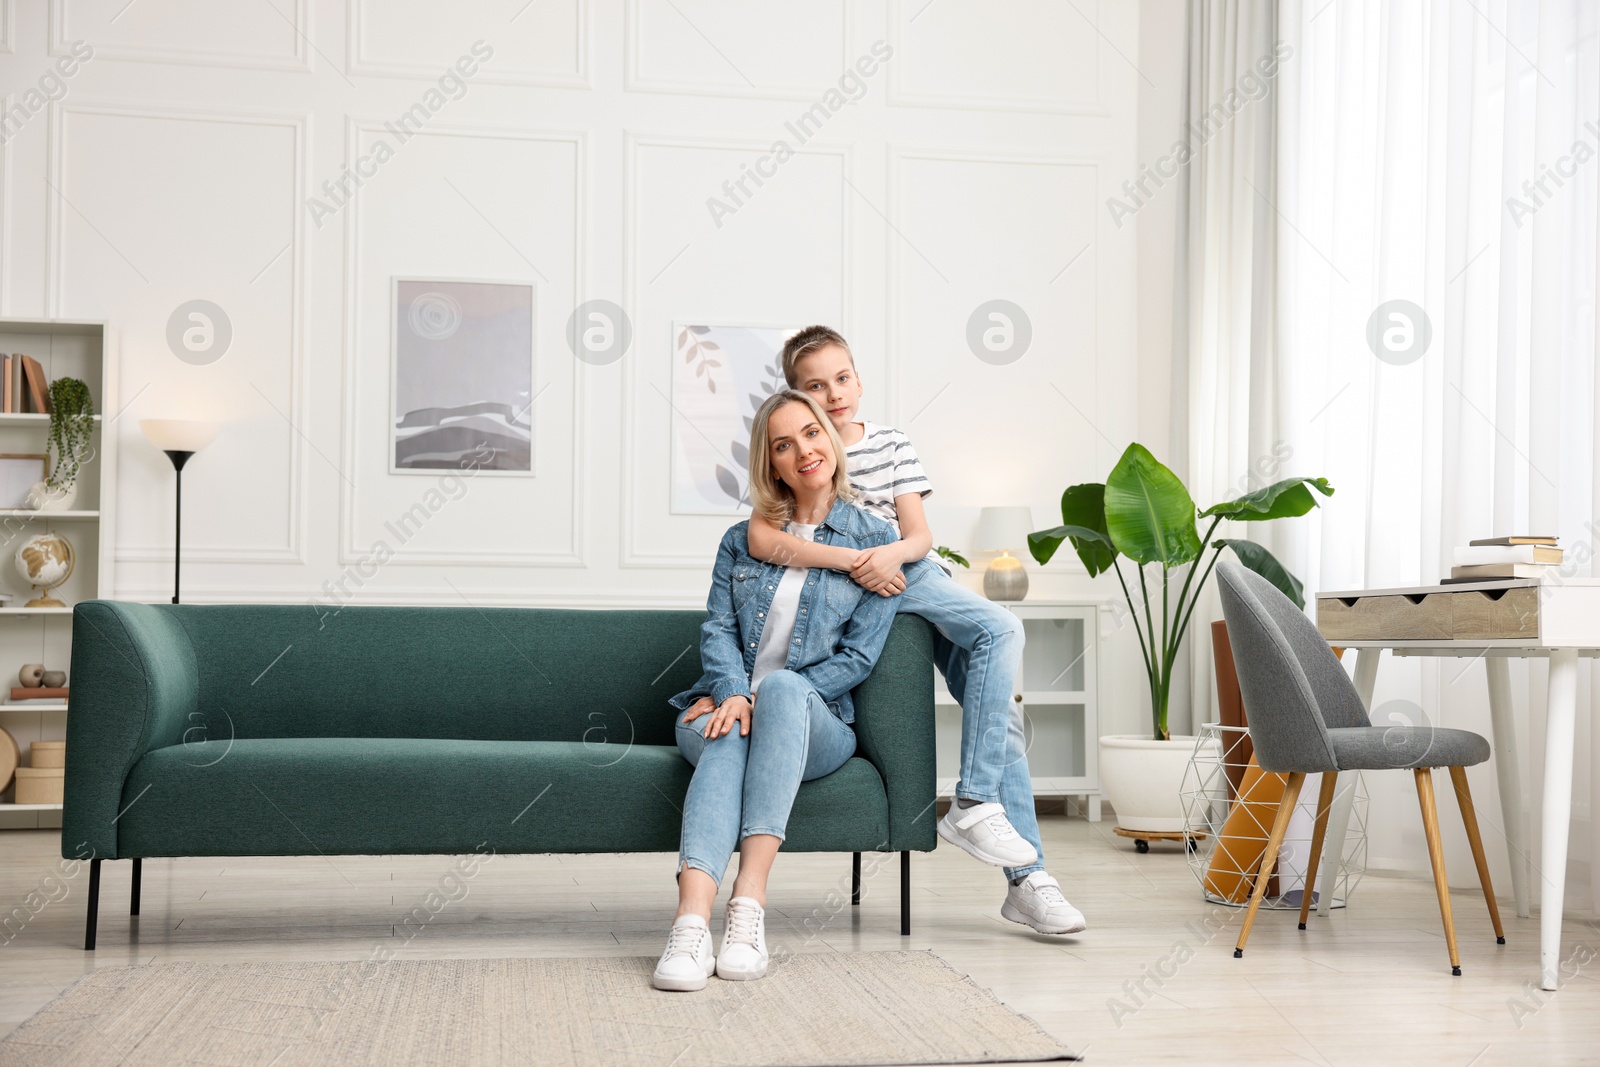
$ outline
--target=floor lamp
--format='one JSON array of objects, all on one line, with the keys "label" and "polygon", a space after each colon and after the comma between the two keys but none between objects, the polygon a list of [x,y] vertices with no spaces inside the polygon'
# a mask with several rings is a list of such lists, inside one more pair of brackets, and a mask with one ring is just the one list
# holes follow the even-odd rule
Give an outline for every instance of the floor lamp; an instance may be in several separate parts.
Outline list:
[{"label": "floor lamp", "polygon": [[189,458],[214,440],[220,429],[219,425],[211,422],[184,420],[147,419],[140,421],[140,427],[146,438],[159,449],[163,450],[175,469],[177,482],[175,525],[174,583],[173,605],[180,603],[181,533],[182,503],[181,499],[182,471]]}]

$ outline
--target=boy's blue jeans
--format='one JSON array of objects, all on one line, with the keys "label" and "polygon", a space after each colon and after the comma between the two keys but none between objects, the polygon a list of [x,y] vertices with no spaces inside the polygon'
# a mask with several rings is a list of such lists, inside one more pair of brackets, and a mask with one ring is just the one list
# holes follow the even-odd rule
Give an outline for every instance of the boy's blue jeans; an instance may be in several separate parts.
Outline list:
[{"label": "boy's blue jeans", "polygon": [[705,871],[719,886],[733,851],[747,835],[768,834],[785,839],[787,821],[800,783],[837,771],[856,750],[855,731],[832,712],[811,684],[793,671],[782,670],[766,675],[758,689],[749,736],[740,736],[737,729],[710,741],[703,734],[706,716],[685,724],[680,713],[675,732],[680,752],[696,769],[684,804],[679,866]]},{"label": "boy's blue jeans", "polygon": [[1022,706],[1013,699],[1013,688],[1024,644],[1023,624],[1015,615],[961,585],[929,560],[919,560],[904,569],[908,588],[898,597],[897,610],[921,615],[938,629],[934,659],[952,695],[963,708],[960,774],[955,795],[976,801],[999,801],[1017,832],[1037,849],[1039,861],[1025,868],[1006,868],[1007,878],[1018,879],[1043,868],[1043,851],[1034,806],[1023,728]]}]

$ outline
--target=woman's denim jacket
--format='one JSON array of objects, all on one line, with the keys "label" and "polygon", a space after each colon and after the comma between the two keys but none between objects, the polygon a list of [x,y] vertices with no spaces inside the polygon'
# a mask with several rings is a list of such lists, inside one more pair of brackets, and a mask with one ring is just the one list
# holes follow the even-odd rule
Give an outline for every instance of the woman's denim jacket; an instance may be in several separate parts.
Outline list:
[{"label": "woman's denim jacket", "polygon": [[[896,599],[868,592],[842,572],[812,568],[802,590],[785,668],[806,679],[846,724],[855,721],[850,691],[870,674],[886,640],[896,612]],[[753,559],[748,549],[748,522],[738,523],[726,532],[719,547],[701,635],[702,676],[693,687],[668,701],[681,713],[701,696],[710,696],[717,705],[738,694],[751,699],[750,677],[771,603],[786,567]],[[847,502],[836,501],[825,520],[816,527],[816,543],[864,550],[898,540],[894,527]]]}]

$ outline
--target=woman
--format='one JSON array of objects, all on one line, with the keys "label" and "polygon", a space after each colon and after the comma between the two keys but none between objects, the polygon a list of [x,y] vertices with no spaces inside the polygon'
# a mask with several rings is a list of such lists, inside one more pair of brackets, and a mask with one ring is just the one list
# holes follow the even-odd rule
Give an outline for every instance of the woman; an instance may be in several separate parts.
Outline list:
[{"label": "woman", "polygon": [[[756,980],[767,973],[764,916],[767,882],[799,784],[837,771],[856,750],[850,690],[869,675],[894,620],[894,599],[867,592],[843,573],[761,563],[749,555],[746,521],[727,530],[718,551],[701,642],[702,675],[695,686],[669,701],[680,714],[676,737],[682,753],[696,769],[684,805],[677,916],[652,981],[657,989],[687,991],[704,988],[711,973],[730,980]],[[770,397],[753,418],[748,481],[755,510],[782,529],[822,543],[864,550],[896,540],[893,527],[851,505],[841,443],[826,414],[805,394],[788,389]],[[741,855],[720,952],[713,958],[709,920],[723,875],[735,846]]]}]

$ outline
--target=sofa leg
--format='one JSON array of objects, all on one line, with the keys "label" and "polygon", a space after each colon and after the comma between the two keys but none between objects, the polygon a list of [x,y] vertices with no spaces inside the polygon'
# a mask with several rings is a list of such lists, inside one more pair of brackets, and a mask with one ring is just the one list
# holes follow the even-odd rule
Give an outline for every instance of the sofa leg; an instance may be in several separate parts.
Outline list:
[{"label": "sofa leg", "polygon": [[137,917],[140,913],[142,858],[133,858],[132,863],[131,902],[130,915]]},{"label": "sofa leg", "polygon": [[859,906],[861,897],[861,853],[856,851],[853,855],[852,868],[852,887],[851,900],[852,906]]},{"label": "sofa leg", "polygon": [[910,887],[911,859],[909,851],[901,851],[901,936],[909,936],[910,930]]},{"label": "sofa leg", "polygon": [[90,860],[90,875],[85,933],[85,952],[94,950],[96,942],[98,902],[100,879],[101,859],[95,858]]}]

